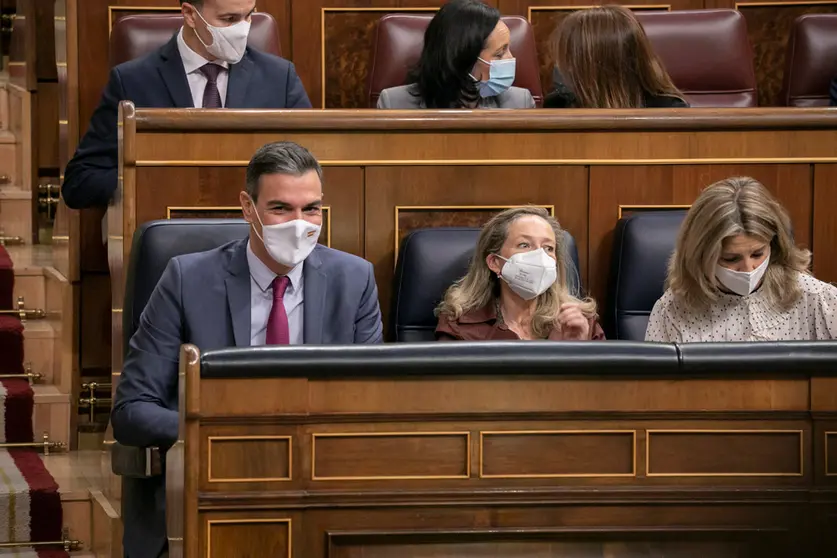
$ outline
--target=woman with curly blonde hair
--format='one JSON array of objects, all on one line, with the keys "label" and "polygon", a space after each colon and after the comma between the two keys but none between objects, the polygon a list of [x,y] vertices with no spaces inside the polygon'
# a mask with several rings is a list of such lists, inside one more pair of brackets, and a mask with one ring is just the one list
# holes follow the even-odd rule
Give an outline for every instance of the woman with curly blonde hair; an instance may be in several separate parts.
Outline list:
[{"label": "woman with curly blonde hair", "polygon": [[605,338],[596,318],[596,305],[592,299],[579,300],[569,292],[567,276],[577,270],[567,268],[567,250],[562,229],[543,207],[525,206],[506,210],[493,217],[482,229],[473,258],[466,275],[449,288],[437,310],[439,320],[436,332],[437,340],[597,340]]},{"label": "woman with curly blonde hair", "polygon": [[809,275],[810,252],[796,246],[791,236],[791,223],[786,211],[761,183],[750,177],[737,177],[720,181],[706,188],[691,207],[680,230],[669,268],[667,290],[653,308],[646,333],[646,341],[687,342],[835,339],[837,333],[837,288]]}]

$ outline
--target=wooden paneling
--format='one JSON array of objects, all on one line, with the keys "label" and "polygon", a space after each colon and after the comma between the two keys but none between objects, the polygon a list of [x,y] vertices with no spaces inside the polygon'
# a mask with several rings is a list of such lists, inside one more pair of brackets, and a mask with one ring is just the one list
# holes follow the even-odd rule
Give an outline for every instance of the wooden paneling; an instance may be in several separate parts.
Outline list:
[{"label": "wooden paneling", "polygon": [[513,432],[481,432],[480,449],[480,477],[485,478],[558,478],[581,477],[630,477],[636,475],[636,455],[635,451],[636,435],[634,431],[524,431]]},{"label": "wooden paneling", "polygon": [[[396,10],[385,8],[322,8],[322,50],[324,57],[320,62],[324,77],[321,95],[324,100],[323,108],[365,108],[369,107],[368,79],[371,68],[376,26],[379,19],[384,15]],[[399,13],[435,13],[436,7],[422,10],[398,10]],[[427,4],[434,3],[438,0],[428,0]],[[314,91],[308,90],[309,96],[313,95]]]},{"label": "wooden paneling", "polygon": [[811,247],[813,221],[811,211],[813,196],[810,165],[747,165],[671,165],[592,167],[590,173],[590,250],[589,285],[594,297],[604,302],[610,265],[612,232],[619,217],[619,206],[646,205],[671,206],[676,209],[691,204],[703,188],[721,179],[736,176],[751,176],[762,182],[786,207],[793,222],[795,239],[802,246]]},{"label": "wooden paneling", "polygon": [[493,214],[511,206],[529,204],[553,207],[558,220],[574,237],[579,250],[582,280],[586,279],[586,244],[587,171],[583,166],[537,167],[522,167],[436,166],[424,167],[393,166],[366,168],[366,258],[375,264],[379,295],[385,316],[389,307],[395,246],[404,233],[401,227],[460,226],[479,226]]},{"label": "wooden paneling", "polygon": [[206,481],[210,483],[233,482],[270,482],[291,480],[292,436],[271,436],[249,435],[247,436],[208,436],[207,441],[207,476]]},{"label": "wooden paneling", "polygon": [[[161,197],[156,190],[142,189],[138,190],[138,205],[141,209],[137,217],[139,223],[164,218],[241,218],[239,195],[244,188],[245,169],[237,167],[192,168],[180,168],[176,170],[162,166],[138,169],[137,180],[141,183],[154,183],[160,179],[166,184],[178,184],[177,188],[170,188],[171,196]],[[324,209],[320,242],[331,247],[359,255],[363,255],[363,172],[360,168],[344,167],[327,167],[324,171],[323,181]]]},{"label": "wooden paneling", "polygon": [[[824,474],[815,474],[809,456],[820,456],[820,471],[828,471],[824,456],[834,456],[826,435],[836,423],[831,415],[811,413],[810,394],[820,373],[802,374],[794,361],[767,374],[728,371],[722,362],[708,362],[698,375],[651,379],[642,371],[613,373],[607,364],[598,369],[568,364],[559,374],[542,367],[529,375],[512,367],[487,373],[484,361],[463,349],[443,372],[433,357],[412,362],[414,377],[406,378],[396,360],[391,372],[380,366],[360,380],[355,369],[316,357],[316,347],[306,351],[311,361],[253,381],[247,365],[213,364],[213,378],[200,378],[199,360],[182,365],[181,390],[187,383],[179,443],[169,453],[205,445],[206,436],[267,438],[289,436],[294,447],[292,482],[220,483],[212,491],[194,482],[181,499],[178,486],[169,482],[170,497],[193,511],[195,522],[184,522],[186,551],[215,556],[222,544],[227,556],[286,555],[288,545],[298,557],[429,557],[483,556],[652,558],[831,556],[833,530],[828,520],[837,513],[837,500]],[[206,454],[194,450],[179,467],[170,461],[169,475],[196,479],[206,471]],[[239,450],[277,464],[285,459],[284,447]],[[743,394],[762,392],[768,384],[773,394],[747,410],[740,408]],[[277,371],[288,355],[261,351],[257,358],[277,358]],[[775,403],[780,399],[798,399],[798,411]],[[245,469],[230,447],[236,474]],[[832,362],[822,362],[821,374],[831,375]],[[263,547],[248,546],[255,537],[263,537]],[[372,357],[387,362],[389,348]],[[259,474],[269,474],[265,463],[257,465]],[[273,363],[258,361],[261,371]],[[672,371],[680,359],[672,355]]]},{"label": "wooden paneling", "polygon": [[647,476],[696,477],[704,476],[737,477],[761,476],[765,477],[804,476],[804,443],[802,431],[774,431],[768,430],[756,431],[704,430],[700,431],[682,430],[665,430],[661,431],[648,431],[646,435],[647,457]]},{"label": "wooden paneling", "polygon": [[748,35],[753,49],[759,100],[760,106],[781,106],[780,93],[784,77],[786,50],[793,23],[796,18],[804,14],[837,13],[837,2],[832,1],[792,2],[770,1],[758,1],[752,2],[738,2],[734,5],[744,16],[747,22]]},{"label": "wooden paneling", "polygon": [[201,555],[210,558],[221,558],[267,556],[274,558],[292,558],[292,540],[291,519],[282,518],[230,518],[218,519],[211,516],[201,527],[205,534],[204,540],[205,548]]},{"label": "wooden paneling", "polygon": [[833,208],[832,201],[837,195],[837,165],[832,164],[815,165],[813,180],[813,202],[812,207],[813,221],[816,225],[812,233],[813,251],[813,270],[815,275],[819,277],[827,277],[829,281],[837,280],[837,258],[824,255],[817,256],[820,251],[827,251],[837,238],[837,213]]},{"label": "wooden paneling", "polygon": [[121,315],[112,318],[111,314],[110,299],[102,294],[110,292],[110,278],[107,274],[89,275],[81,285],[81,295],[80,304],[83,309],[80,318],[80,353],[82,370],[89,369],[107,370],[110,366],[112,356],[111,333],[112,325],[117,326],[121,332]]},{"label": "wooden paneling", "polygon": [[825,455],[823,470],[825,476],[832,477],[837,477],[837,431],[826,431],[824,434],[824,457]]},{"label": "wooden paneling", "polygon": [[470,435],[466,432],[429,432],[322,433],[313,435],[311,466],[311,478],[316,481],[353,480],[422,480],[468,478],[470,474]]},{"label": "wooden paneling", "polygon": [[745,548],[755,556],[778,556],[777,541],[777,533],[762,533],[747,529],[723,530],[673,530],[668,531],[634,530],[597,530],[593,532],[582,529],[544,527],[539,529],[500,529],[447,532],[430,535],[417,530],[412,532],[382,532],[363,534],[336,534],[329,537],[329,558],[389,558],[395,556],[409,558],[444,558],[512,556],[516,558],[654,558],[658,557],[683,558],[696,558],[704,556],[715,558],[740,558],[751,555],[744,552]]}]

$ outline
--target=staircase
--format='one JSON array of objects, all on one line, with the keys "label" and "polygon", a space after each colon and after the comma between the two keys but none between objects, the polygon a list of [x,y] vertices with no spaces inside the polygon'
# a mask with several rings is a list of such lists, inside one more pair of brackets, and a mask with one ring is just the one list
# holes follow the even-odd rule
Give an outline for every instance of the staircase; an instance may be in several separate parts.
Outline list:
[{"label": "staircase", "polygon": [[[28,92],[12,85],[0,75],[0,238],[0,252],[8,252],[14,276],[13,294],[4,302],[0,297],[0,310],[23,309],[23,366],[15,362],[9,351],[0,355],[0,372],[7,374],[15,368],[28,375],[34,399],[32,418],[34,444],[48,440],[48,446],[0,449],[2,455],[25,455],[27,460],[40,460],[57,485],[64,533],[57,538],[74,544],[20,548],[7,548],[0,544],[0,555],[51,558],[66,556],[65,547],[71,556],[114,558],[121,555],[121,548],[111,548],[110,540],[117,540],[121,534],[113,532],[119,518],[104,496],[100,448],[78,451],[77,428],[79,382],[75,340],[78,320],[78,290],[53,264],[53,251],[50,245],[32,243],[38,238],[32,189],[33,184],[29,126],[32,121]],[[32,541],[38,525],[53,519],[36,516],[35,496],[33,492],[31,508],[32,539],[10,538],[16,542]],[[6,477],[5,486],[10,487],[9,475],[17,474],[13,466],[1,467],[8,459],[0,459],[0,480]],[[14,518],[4,517],[4,508],[0,505],[0,533],[9,533]],[[25,378],[3,379],[4,385],[13,385],[28,393]],[[12,495],[6,510],[20,507]],[[6,314],[2,318],[13,323],[17,317]],[[6,416],[13,412],[5,405]],[[35,461],[36,469],[44,469]]]}]

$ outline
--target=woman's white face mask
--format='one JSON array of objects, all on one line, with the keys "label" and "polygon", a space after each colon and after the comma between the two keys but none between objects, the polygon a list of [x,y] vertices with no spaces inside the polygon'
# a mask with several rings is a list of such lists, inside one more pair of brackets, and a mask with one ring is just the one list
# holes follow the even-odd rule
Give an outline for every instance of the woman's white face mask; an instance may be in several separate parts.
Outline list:
[{"label": "woman's white face mask", "polygon": [[758,288],[769,265],[770,258],[769,254],[760,265],[754,270],[747,272],[736,271],[717,264],[715,271],[716,277],[723,287],[732,292],[741,296],[746,296],[750,294]]},{"label": "woman's white face mask", "polygon": [[501,277],[515,293],[525,300],[532,300],[550,288],[555,282],[557,278],[557,270],[556,261],[542,247],[532,251],[516,253],[507,259],[495,254],[499,258],[505,261],[500,273]]}]

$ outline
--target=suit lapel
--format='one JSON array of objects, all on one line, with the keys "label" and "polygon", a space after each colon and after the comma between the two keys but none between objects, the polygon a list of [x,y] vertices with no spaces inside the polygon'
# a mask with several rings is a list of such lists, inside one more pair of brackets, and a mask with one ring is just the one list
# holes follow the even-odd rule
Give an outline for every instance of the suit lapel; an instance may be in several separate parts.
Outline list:
[{"label": "suit lapel", "polygon": [[250,58],[246,51],[244,57],[236,64],[230,66],[229,80],[225,108],[247,108],[245,102],[247,90],[252,73],[254,63]]},{"label": "suit lapel", "polygon": [[229,273],[225,280],[227,299],[236,347],[246,347],[250,345],[251,308],[250,289],[250,276],[246,256],[246,240],[232,247],[232,254],[227,269]]},{"label": "suit lapel", "polygon": [[177,34],[167,44],[162,47],[160,54],[161,59],[158,68],[162,78],[174,103],[174,108],[194,108],[194,104],[191,92],[177,45]]},{"label": "suit lapel", "polygon": [[323,270],[318,247],[305,259],[303,270],[304,297],[303,308],[303,344],[322,344],[325,304],[328,284],[326,275]]}]

